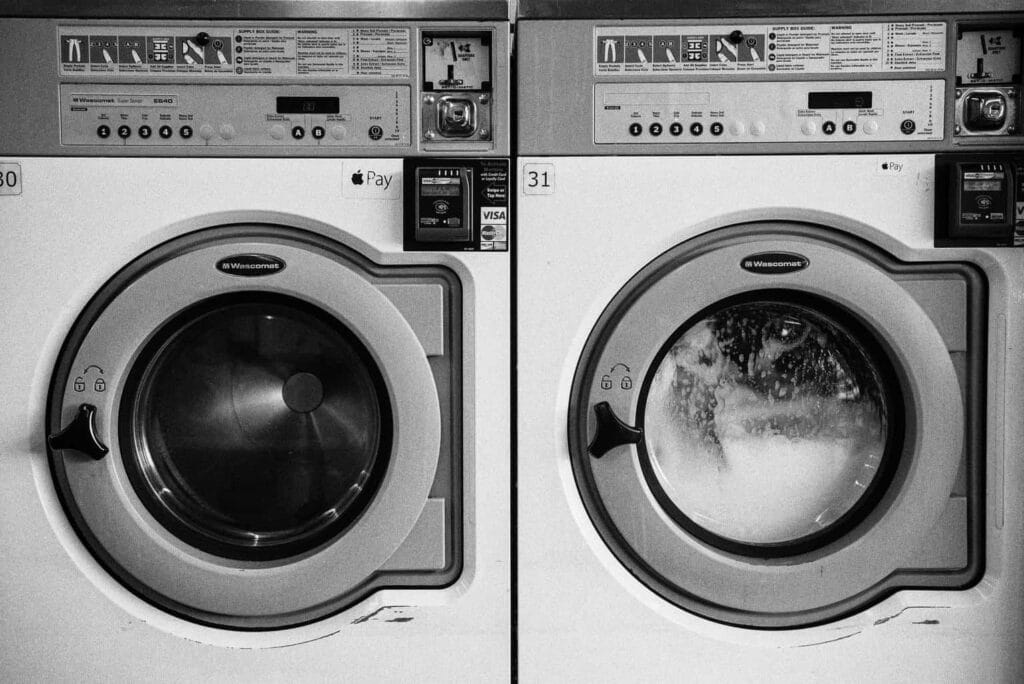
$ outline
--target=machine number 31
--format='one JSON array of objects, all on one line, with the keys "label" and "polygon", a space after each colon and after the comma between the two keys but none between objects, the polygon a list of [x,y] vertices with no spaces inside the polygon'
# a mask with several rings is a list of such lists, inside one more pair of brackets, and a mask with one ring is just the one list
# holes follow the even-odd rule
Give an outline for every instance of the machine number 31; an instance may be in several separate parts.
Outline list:
[{"label": "machine number 31", "polygon": [[547,194],[552,194],[554,191],[554,186],[555,172],[553,164],[544,164],[530,163],[523,166],[523,193],[528,195]]},{"label": "machine number 31", "polygon": [[21,182],[21,169],[20,164],[10,163],[0,163],[0,195],[20,195],[22,191]]}]

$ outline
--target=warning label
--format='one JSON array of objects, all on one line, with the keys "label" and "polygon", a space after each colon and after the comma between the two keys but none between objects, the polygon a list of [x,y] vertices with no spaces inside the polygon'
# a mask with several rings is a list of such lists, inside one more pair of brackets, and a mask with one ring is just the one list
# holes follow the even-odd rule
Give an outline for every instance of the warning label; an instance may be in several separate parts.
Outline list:
[{"label": "warning label", "polygon": [[946,70],[946,22],[891,22],[885,23],[748,25],[744,26],[600,27],[595,29],[593,62],[595,75],[622,74],[736,73],[775,72],[817,74],[870,74],[888,72],[933,72]]},{"label": "warning label", "polygon": [[101,74],[105,76],[171,75],[256,76],[330,78],[409,79],[411,59],[410,30],[405,28],[240,27],[232,30],[221,27],[203,31],[192,28],[145,28],[146,34],[140,36],[139,27],[105,27],[91,30],[85,26],[59,28],[60,75]]}]

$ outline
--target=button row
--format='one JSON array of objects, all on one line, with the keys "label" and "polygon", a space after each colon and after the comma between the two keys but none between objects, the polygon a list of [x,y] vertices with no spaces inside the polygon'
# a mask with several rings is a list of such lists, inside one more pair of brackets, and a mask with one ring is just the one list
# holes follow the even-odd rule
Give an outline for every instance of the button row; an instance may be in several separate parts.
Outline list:
[{"label": "button row", "polygon": [[[126,139],[130,137],[133,132],[131,127],[127,125],[122,125],[117,128],[116,133],[119,138]],[[97,127],[97,136],[102,139],[110,138],[111,132],[110,126],[104,124]],[[173,128],[168,125],[163,125],[158,130],[159,136],[164,139],[168,139],[172,137],[174,132]],[[138,132],[139,136],[144,139],[150,138],[153,132],[151,127],[147,125],[139,126]],[[179,134],[182,138],[187,139],[191,138],[193,134],[193,130],[191,126],[186,125],[179,128]]]},{"label": "button row", "polygon": [[[669,133],[673,136],[678,136],[682,135],[684,131],[684,125],[676,120],[669,125]],[[704,125],[699,122],[692,122],[689,127],[690,134],[694,136],[699,136],[703,134],[704,130]],[[663,124],[656,122],[648,126],[648,131],[652,136],[657,137],[663,133]],[[714,122],[709,127],[710,133],[714,136],[720,136],[724,131],[724,127],[722,123],[718,122]],[[643,126],[639,123],[634,122],[629,127],[629,133],[635,137],[640,136],[644,130]]]}]

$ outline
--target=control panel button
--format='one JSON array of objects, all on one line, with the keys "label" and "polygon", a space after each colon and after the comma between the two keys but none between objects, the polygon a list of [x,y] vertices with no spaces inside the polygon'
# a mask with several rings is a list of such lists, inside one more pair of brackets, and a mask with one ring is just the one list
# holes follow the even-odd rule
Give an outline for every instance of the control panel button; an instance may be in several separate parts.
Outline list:
[{"label": "control panel button", "polygon": [[232,140],[236,135],[236,131],[234,127],[230,124],[222,124],[219,129],[219,134],[223,139],[228,140]]},{"label": "control panel button", "polygon": [[184,139],[189,139],[193,136],[193,131],[192,127],[188,125],[183,125],[179,130],[180,136]]},{"label": "control panel button", "polygon": [[766,130],[766,127],[764,123],[758,121],[751,124],[750,130],[752,134],[756,136],[760,136],[764,134]]},{"label": "control panel button", "polygon": [[100,138],[105,139],[109,137],[111,133],[111,128],[107,125],[104,124],[97,127],[97,134]]},{"label": "control panel button", "polygon": [[906,119],[901,122],[900,126],[900,130],[903,134],[908,135],[913,134],[916,129],[916,123],[911,119]]},{"label": "control panel button", "polygon": [[173,134],[173,129],[168,125],[164,125],[159,128],[159,134],[161,138],[165,139],[169,139]]},{"label": "control panel button", "polygon": [[285,137],[286,131],[283,125],[279,124],[276,124],[271,127],[270,132],[271,137],[276,140],[280,140]]},{"label": "control panel button", "polygon": [[742,135],[745,131],[745,126],[740,122],[735,122],[735,121],[730,124],[729,128],[730,134],[737,136]]},{"label": "control panel button", "polygon": [[826,135],[830,135],[834,134],[836,130],[836,126],[835,122],[831,121],[825,121],[822,126],[822,132]]},{"label": "control panel button", "polygon": [[118,126],[117,133],[118,137],[125,139],[129,138],[132,134],[132,130],[130,126],[124,125]]},{"label": "control panel button", "polygon": [[676,136],[681,135],[684,129],[682,124],[677,121],[670,124],[669,131],[671,135]]},{"label": "control panel button", "polygon": [[326,132],[324,127],[319,125],[312,127],[311,132],[313,138],[319,140],[325,137]]},{"label": "control panel button", "polygon": [[854,134],[857,129],[857,124],[853,121],[845,121],[843,124],[843,132],[848,135]]},{"label": "control panel button", "polygon": [[144,139],[150,138],[152,134],[152,128],[147,125],[141,125],[138,130],[139,136]]},{"label": "control panel button", "polygon": [[335,125],[331,127],[330,132],[332,137],[337,140],[343,140],[347,134],[347,130],[344,126],[340,125]]},{"label": "control panel button", "polygon": [[720,136],[724,131],[724,127],[722,123],[716,121],[710,125],[709,130],[712,135],[716,136]]},{"label": "control panel button", "polygon": [[211,139],[214,136],[215,132],[212,126],[208,124],[205,124],[199,127],[199,135],[202,139],[207,140]]},{"label": "control panel button", "polygon": [[301,126],[294,126],[291,130],[291,134],[294,139],[299,140],[303,139],[305,135],[305,129]]},{"label": "control panel button", "polygon": [[871,120],[864,124],[863,131],[868,135],[874,135],[879,129],[879,124],[875,121]]},{"label": "control panel button", "polygon": [[817,130],[817,125],[814,121],[806,120],[801,126],[802,133],[809,136],[814,134]]},{"label": "control panel button", "polygon": [[632,123],[629,127],[629,132],[632,136],[636,137],[641,135],[643,131],[643,127],[638,123]]},{"label": "control panel button", "polygon": [[699,122],[695,122],[690,125],[690,133],[695,136],[700,136],[703,132],[703,125]]},{"label": "control panel button", "polygon": [[649,131],[652,136],[660,136],[663,130],[662,124],[656,122],[651,124],[649,128]]},{"label": "control panel button", "polygon": [[380,140],[383,136],[383,129],[378,125],[374,125],[369,128],[368,133],[370,139],[375,141]]}]

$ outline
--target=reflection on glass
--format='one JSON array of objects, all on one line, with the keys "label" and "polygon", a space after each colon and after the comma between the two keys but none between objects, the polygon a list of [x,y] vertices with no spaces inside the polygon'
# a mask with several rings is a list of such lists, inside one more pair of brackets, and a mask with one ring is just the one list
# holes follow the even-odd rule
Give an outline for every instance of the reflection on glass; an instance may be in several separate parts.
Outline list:
[{"label": "reflection on glass", "polygon": [[759,301],[732,305],[713,313],[682,331],[661,360],[649,389],[644,417],[646,446],[661,485],[677,508],[698,526],[731,541],[750,544],[779,544],[799,540],[827,527],[853,508],[875,477],[886,446],[887,413],[880,375],[862,345],[835,321],[807,307],[785,303]]},{"label": "reflection on glass", "polygon": [[273,303],[239,302],[217,307],[189,321],[162,346],[150,362],[136,396],[136,465],[147,483],[143,495],[203,539],[244,547],[270,546],[316,539],[339,517],[353,513],[379,463],[381,444],[387,440],[390,427],[384,396],[379,392],[376,369],[358,341],[338,323],[309,308],[281,300]]}]

